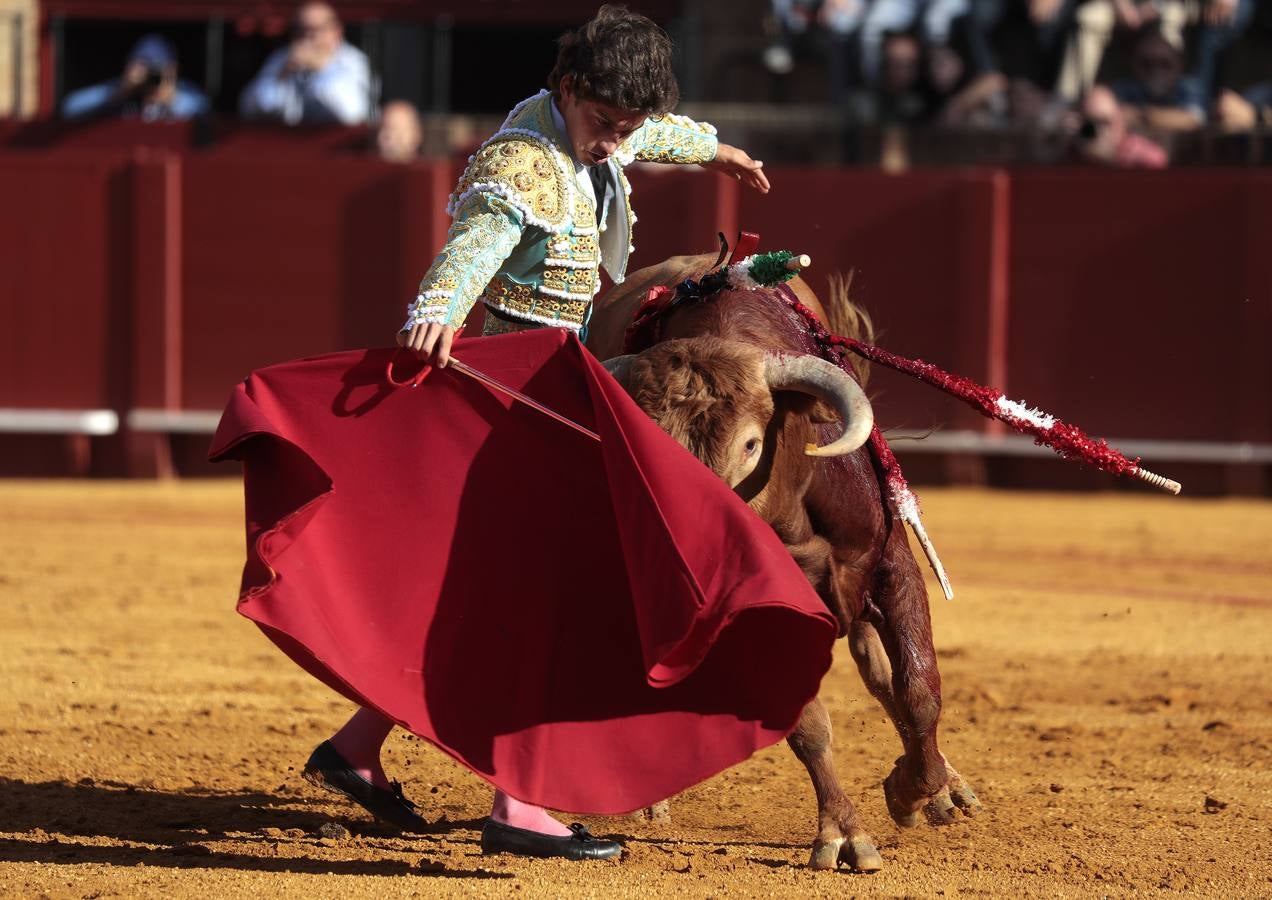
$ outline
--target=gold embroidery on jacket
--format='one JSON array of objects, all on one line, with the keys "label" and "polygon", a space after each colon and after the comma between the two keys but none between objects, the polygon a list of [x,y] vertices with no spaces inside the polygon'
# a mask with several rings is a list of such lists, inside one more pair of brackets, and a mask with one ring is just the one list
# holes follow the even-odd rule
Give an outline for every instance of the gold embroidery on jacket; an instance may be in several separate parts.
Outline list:
[{"label": "gold embroidery on jacket", "polygon": [[[536,291],[533,287],[510,282],[500,277],[494,277],[486,287],[483,298],[486,303],[512,316],[533,317],[536,321],[557,322],[564,326],[575,328],[582,327],[591,299],[570,299],[558,297]],[[589,270],[577,270],[586,274]]]},{"label": "gold embroidery on jacket", "polygon": [[497,136],[477,153],[459,181],[451,198],[452,204],[459,203],[469,191],[487,189],[497,184],[508,191],[507,199],[523,208],[532,222],[537,218],[549,231],[568,228],[569,190],[558,167],[549,157],[549,148],[520,134],[511,134],[501,138]]},{"label": "gold embroidery on jacket", "polygon": [[674,114],[669,114],[647,120],[640,138],[640,145],[635,154],[636,159],[649,162],[685,164],[700,164],[714,160],[717,144],[714,127],[706,123],[699,123],[687,117]]},{"label": "gold embroidery on jacket", "polygon": [[504,334],[519,333],[530,330],[547,327],[543,324],[532,322],[515,322],[487,313],[483,327],[483,336],[488,336]]},{"label": "gold embroidery on jacket", "polygon": [[480,258],[496,256],[501,261],[516,247],[516,240],[509,231],[509,218],[517,218],[511,206],[497,196],[482,195],[471,198],[460,211],[449,229],[446,245],[420,283],[419,292],[427,300],[444,296],[447,304],[458,288],[459,283]]}]

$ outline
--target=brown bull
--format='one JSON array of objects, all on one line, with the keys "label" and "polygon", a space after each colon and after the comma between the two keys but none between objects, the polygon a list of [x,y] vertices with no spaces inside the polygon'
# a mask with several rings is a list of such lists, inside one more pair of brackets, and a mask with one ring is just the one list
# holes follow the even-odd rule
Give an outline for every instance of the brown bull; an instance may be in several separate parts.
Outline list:
[{"label": "brown bull", "polygon": [[[870,430],[870,410],[856,382],[818,356],[803,320],[765,289],[753,291],[724,291],[705,300],[676,307],[661,322],[660,342],[640,354],[611,360],[610,369],[647,414],[731,485],[776,532],[836,618],[869,691],[882,703],[899,733],[904,753],[884,782],[888,811],[901,826],[916,825],[921,810],[934,825],[953,822],[958,808],[972,816],[980,806],[972,791],[939,751],[936,736],[941,707],[940,683],[924,583],[900,522],[889,512],[875,460],[863,443]],[[814,868],[834,868],[840,861],[864,871],[879,869],[883,861],[840,785],[832,764],[830,720],[821,700],[811,702],[788,742],[813,779],[820,824],[809,863]],[[602,360],[620,355],[623,330],[650,287],[702,276],[712,264],[712,256],[677,258],[638,273],[606,297],[593,320],[588,346]],[[806,285],[794,283],[798,297],[826,320],[824,312]]]}]

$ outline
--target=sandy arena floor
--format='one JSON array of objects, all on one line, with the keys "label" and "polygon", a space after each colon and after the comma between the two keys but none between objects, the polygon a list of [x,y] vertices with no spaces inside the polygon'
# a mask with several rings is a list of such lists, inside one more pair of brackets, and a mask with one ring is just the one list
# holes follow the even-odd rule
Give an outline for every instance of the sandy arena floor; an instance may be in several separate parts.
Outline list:
[{"label": "sandy arena floor", "polygon": [[490,789],[429,747],[399,734],[390,739],[387,767],[438,824],[435,833],[406,840],[303,782],[297,773],[309,750],[348,714],[348,706],[298,670],[233,609],[242,555],[240,487],[228,481],[178,484],[0,482],[0,894],[7,896],[371,896],[485,894],[536,896],[812,896],[885,895],[1121,896],[1180,892],[1229,897],[1272,896],[1272,503],[1175,499],[1148,494],[1060,495],[926,490],[927,524],[951,573],[958,599],[932,601],[944,682],[943,748],[987,804],[983,815],[948,828],[897,830],[886,814],[880,784],[899,746],[881,711],[864,692],[845,647],[823,690],[835,719],[838,768],[888,863],[876,876],[805,869],[815,822],[812,792],[801,767],[782,744],[675,799],[670,826],[628,819],[588,820],[595,831],[627,836],[622,863],[577,864],[481,856],[476,842]]}]

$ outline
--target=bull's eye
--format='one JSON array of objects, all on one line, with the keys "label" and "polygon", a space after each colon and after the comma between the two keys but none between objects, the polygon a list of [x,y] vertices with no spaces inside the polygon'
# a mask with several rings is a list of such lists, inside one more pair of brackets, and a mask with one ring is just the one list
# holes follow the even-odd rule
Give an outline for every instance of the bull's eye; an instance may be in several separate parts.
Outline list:
[{"label": "bull's eye", "polygon": [[759,450],[761,442],[758,438],[750,438],[744,446],[747,457],[753,455]]}]

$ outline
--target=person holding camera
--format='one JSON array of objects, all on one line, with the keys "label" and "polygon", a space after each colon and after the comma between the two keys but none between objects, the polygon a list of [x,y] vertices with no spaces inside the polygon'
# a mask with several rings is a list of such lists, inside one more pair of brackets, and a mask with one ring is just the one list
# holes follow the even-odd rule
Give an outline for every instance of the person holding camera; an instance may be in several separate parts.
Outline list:
[{"label": "person holding camera", "polygon": [[370,119],[373,102],[373,82],[367,55],[345,41],[343,27],[333,7],[324,2],[308,2],[299,9],[293,22],[290,43],[272,54],[239,99],[240,114],[246,119],[275,121],[290,125],[319,124],[361,125]]},{"label": "person holding camera", "polygon": [[1079,125],[1075,134],[1074,148],[1078,161],[1096,165],[1123,168],[1162,169],[1168,166],[1168,155],[1163,147],[1150,139],[1131,130],[1126,113],[1110,88],[1104,85],[1094,85],[1081,102]]},{"label": "person holding camera", "polygon": [[147,122],[190,119],[208,112],[210,105],[207,97],[194,85],[179,79],[176,52],[171,43],[157,34],[149,34],[140,39],[129,54],[121,77],[72,92],[62,101],[63,118],[74,120],[113,117],[138,117]]}]

